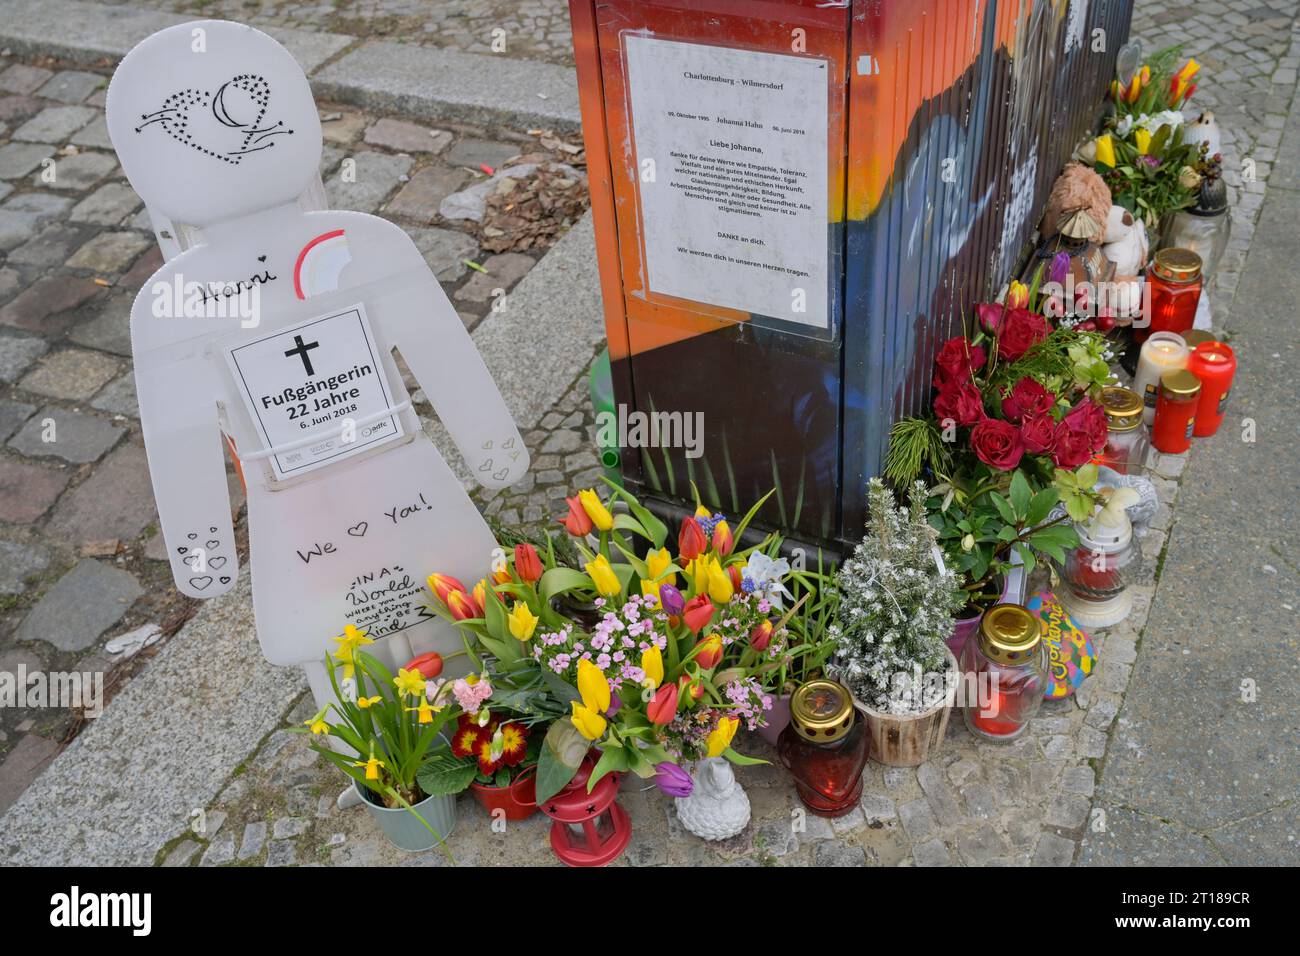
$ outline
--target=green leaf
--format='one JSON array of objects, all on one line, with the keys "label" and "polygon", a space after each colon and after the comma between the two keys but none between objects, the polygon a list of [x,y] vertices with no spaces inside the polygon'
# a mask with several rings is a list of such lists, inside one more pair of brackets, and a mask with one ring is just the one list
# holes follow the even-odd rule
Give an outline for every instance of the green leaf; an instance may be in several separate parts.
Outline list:
[{"label": "green leaf", "polygon": [[1016,515],[1009,501],[1004,497],[996,492],[990,492],[989,496],[1003,520],[1009,524],[1014,525],[1017,523]]},{"label": "green leaf", "polygon": [[1032,527],[1041,523],[1047,516],[1060,499],[1058,489],[1049,486],[1035,494],[1026,514],[1026,525]]},{"label": "green leaf", "polygon": [[564,567],[554,567],[544,572],[539,582],[540,592],[543,600],[548,602],[553,596],[573,590],[592,589],[591,579],[584,573],[575,569]]},{"label": "green leaf", "polygon": [[628,514],[621,513],[614,515],[614,530],[625,530],[638,535],[649,541],[653,541],[652,536],[634,516]]},{"label": "green leaf", "polygon": [[734,764],[741,766],[748,766],[768,764],[770,762],[763,759],[750,757],[737,752],[729,746],[721,755]]},{"label": "green leaf", "polygon": [[476,776],[476,764],[472,762],[462,762],[444,754],[439,754],[426,761],[417,774],[417,779],[421,788],[427,795],[438,796],[459,793],[466,789]]},{"label": "green leaf", "polygon": [[1032,498],[1032,491],[1027,480],[1022,472],[1018,469],[1014,472],[1010,485],[1010,502],[1016,516],[1019,520],[1025,520]]},{"label": "green leaf", "polygon": [[620,498],[628,504],[629,509],[639,522],[645,533],[657,549],[663,546],[668,534],[668,530],[665,524],[639,502],[637,498],[609,478],[602,476],[602,480],[610,487],[615,496]]},{"label": "green leaf", "polygon": [[591,746],[568,719],[556,719],[549,727],[538,758],[538,768],[536,776],[536,791],[538,804],[544,803],[565,787],[572,779]]},{"label": "green leaf", "polygon": [[611,747],[603,751],[588,780],[587,787],[589,793],[601,778],[611,772],[626,772],[629,768],[629,757],[624,747]]}]

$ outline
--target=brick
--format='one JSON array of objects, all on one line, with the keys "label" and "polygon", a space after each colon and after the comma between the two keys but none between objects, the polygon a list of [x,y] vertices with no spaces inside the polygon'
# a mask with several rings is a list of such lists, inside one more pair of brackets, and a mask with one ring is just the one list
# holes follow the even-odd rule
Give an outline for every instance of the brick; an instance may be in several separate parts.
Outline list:
[{"label": "brick", "polygon": [[459,301],[486,303],[493,298],[499,288],[508,291],[529,272],[535,263],[533,259],[520,253],[501,253],[489,257],[480,264],[487,270],[487,274],[476,272],[455,294],[455,298]]},{"label": "brick", "polygon": [[[114,445],[125,432],[125,428],[110,424],[96,417],[51,406],[43,409],[31,418],[27,423],[9,442],[9,447],[31,457],[55,457],[74,464],[82,464],[96,461]],[[46,434],[53,436],[51,441],[42,440]],[[50,431],[46,430],[46,422],[52,423]]]},{"label": "brick", "polygon": [[40,112],[46,104],[41,100],[29,95],[2,95],[0,99],[0,122],[9,123],[20,123]]},{"label": "brick", "polygon": [[106,86],[107,80],[101,75],[84,71],[62,70],[37,90],[39,96],[65,103],[75,104],[84,102],[89,96],[102,87]]},{"label": "brick", "polygon": [[31,372],[21,380],[18,387],[46,396],[73,401],[89,399],[119,372],[119,361],[99,352],[83,349],[68,349],[45,356]]},{"label": "brick", "polygon": [[379,146],[399,152],[414,152],[437,153],[445,149],[452,139],[452,134],[444,130],[431,129],[417,124],[389,118],[384,118],[377,121],[366,130],[364,138],[366,143]]},{"label": "brick", "polygon": [[[345,111],[323,114],[321,123],[322,135],[326,142],[345,144],[353,142],[365,127],[366,120],[362,114],[354,112]],[[324,119],[325,115],[336,117],[328,120]]]},{"label": "brick", "polygon": [[47,182],[39,175],[33,181],[35,186],[77,191],[89,189],[117,170],[117,162],[110,154],[102,152],[82,152],[56,161],[53,178]]},{"label": "brick", "polygon": [[334,209],[373,212],[379,208],[383,200],[401,184],[414,162],[410,156],[397,156],[371,151],[362,151],[342,159],[340,170],[325,183],[330,208]]},{"label": "brick", "polygon": [[37,143],[10,143],[0,148],[0,179],[15,179],[28,175],[40,165],[42,161],[53,156],[56,148],[52,145]]},{"label": "brick", "polygon": [[79,202],[72,210],[69,217],[73,221],[94,223],[100,225],[116,225],[122,222],[139,208],[141,204],[139,197],[129,185],[117,182],[109,182],[100,187],[92,194]]},{"label": "brick", "polygon": [[154,245],[153,239],[133,231],[106,231],[97,235],[79,248],[65,263],[70,268],[85,269],[104,275],[115,275],[126,271],[131,265],[149,246]]},{"label": "brick", "polygon": [[0,520],[17,524],[27,524],[39,519],[54,502],[67,484],[71,477],[66,473],[6,456],[0,458]]},{"label": "brick", "polygon": [[34,406],[7,399],[0,399],[0,441],[7,440],[36,410]]},{"label": "brick", "polygon": [[44,339],[33,336],[23,336],[7,333],[0,335],[0,382],[13,383],[38,358],[46,352],[49,346]]},{"label": "brick", "polygon": [[16,635],[19,641],[44,641],[63,651],[82,651],[94,644],[97,639],[123,617],[134,601],[145,592],[129,572],[85,557],[56,583],[26,617]]},{"label": "brick", "polygon": [[142,448],[128,443],[108,457],[85,481],[64,496],[56,508],[47,530],[51,536],[65,540],[76,546],[92,541],[113,540],[131,541],[157,518],[146,455]]},{"label": "brick", "polygon": [[0,764],[0,814],[4,813],[19,797],[27,787],[45,768],[60,751],[59,743],[31,733],[22,737]]},{"label": "brick", "polygon": [[67,257],[84,239],[87,233],[86,227],[60,222],[46,226],[9,254],[8,261],[13,264],[34,266],[42,270],[61,264]]},{"label": "brick", "polygon": [[443,199],[461,187],[469,175],[463,169],[438,166],[431,166],[418,170],[385,207],[386,212],[407,217],[428,223],[436,217],[439,205]]},{"label": "brick", "polygon": [[90,403],[92,407],[98,410],[138,420],[140,416],[138,399],[136,391],[134,373],[127,372],[106,386],[100,392]]},{"label": "brick", "polygon": [[0,309],[0,323],[53,337],[61,334],[78,318],[71,311],[104,291],[89,278],[62,276],[48,276],[39,280]]},{"label": "brick", "polygon": [[24,141],[59,144],[64,142],[98,115],[94,109],[81,106],[59,106],[46,108],[23,124],[13,132],[12,138],[17,141]]},{"label": "brick", "polygon": [[517,145],[473,138],[460,140],[445,156],[450,164],[470,167],[477,170],[482,163],[494,169],[520,154],[521,150]]},{"label": "brick", "polygon": [[53,71],[47,69],[21,64],[12,64],[0,74],[0,89],[12,93],[27,94],[34,93],[54,76]]}]

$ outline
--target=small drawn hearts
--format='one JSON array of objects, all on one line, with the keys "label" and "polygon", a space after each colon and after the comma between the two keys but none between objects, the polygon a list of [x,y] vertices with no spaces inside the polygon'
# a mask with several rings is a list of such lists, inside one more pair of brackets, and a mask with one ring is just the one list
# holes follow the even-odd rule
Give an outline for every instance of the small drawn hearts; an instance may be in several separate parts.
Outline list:
[{"label": "small drawn hearts", "polygon": [[183,554],[182,555],[188,552],[189,548],[185,546],[180,546],[182,547],[178,547],[178,553]]},{"label": "small drawn hearts", "polygon": [[230,583],[231,579],[229,576],[222,576],[219,580],[223,585]]},{"label": "small drawn hearts", "polygon": [[482,444],[481,448],[485,450],[490,450],[493,446],[493,441],[489,439]]},{"label": "small drawn hearts", "polygon": [[512,461],[517,460],[521,453],[519,450],[517,450],[510,453],[510,457]]},{"label": "small drawn hearts", "polygon": [[209,529],[209,533],[213,533],[217,532],[218,528],[215,526],[210,526]]},{"label": "small drawn hearts", "polygon": [[189,584],[197,590],[201,591],[206,589],[213,582],[213,577],[204,575],[206,576],[193,577],[189,580]]},{"label": "small drawn hearts", "polygon": [[201,559],[200,554],[189,554],[183,557],[183,562],[192,569],[197,569]]},{"label": "small drawn hearts", "polygon": [[493,466],[493,459],[488,458],[480,465],[478,470],[481,472],[486,472],[490,470]]},{"label": "small drawn hearts", "polygon": [[195,540],[198,536],[197,533],[190,533],[186,536],[191,540]]},{"label": "small drawn hearts", "polygon": [[264,263],[268,257],[264,254],[257,257],[258,261]]},{"label": "small drawn hearts", "polygon": [[492,477],[496,480],[501,481],[508,477],[509,473],[509,468],[504,468],[494,473]]},{"label": "small drawn hearts", "polygon": [[510,449],[514,447],[515,443],[515,437],[511,437],[501,444],[503,448]]},{"label": "small drawn hearts", "polygon": [[209,551],[214,550],[218,548],[220,543],[219,540],[214,539],[206,542],[206,546]]},{"label": "small drawn hearts", "polygon": [[223,567],[227,560],[227,558],[223,556],[220,556],[209,559],[208,564],[209,567],[214,570],[218,570]]},{"label": "small drawn hearts", "polygon": [[366,533],[368,529],[368,522],[363,521],[347,529],[347,533],[351,536],[358,537],[363,537]]}]

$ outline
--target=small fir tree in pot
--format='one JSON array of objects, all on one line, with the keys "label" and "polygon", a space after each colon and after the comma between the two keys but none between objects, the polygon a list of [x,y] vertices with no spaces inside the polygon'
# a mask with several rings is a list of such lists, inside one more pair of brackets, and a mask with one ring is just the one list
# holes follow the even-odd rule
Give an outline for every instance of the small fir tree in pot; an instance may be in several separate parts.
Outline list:
[{"label": "small fir tree in pot", "polygon": [[897,506],[892,493],[879,479],[871,479],[868,495],[869,513],[866,536],[838,572],[836,584],[840,599],[839,612],[830,632],[836,642],[836,657],[830,673],[848,687],[859,703],[878,713],[905,716],[919,714],[942,703],[947,695],[946,682],[935,675],[948,675],[951,665],[945,642],[965,599],[954,572],[936,562],[936,534],[925,517],[926,488],[920,481],[915,484],[908,509]]}]

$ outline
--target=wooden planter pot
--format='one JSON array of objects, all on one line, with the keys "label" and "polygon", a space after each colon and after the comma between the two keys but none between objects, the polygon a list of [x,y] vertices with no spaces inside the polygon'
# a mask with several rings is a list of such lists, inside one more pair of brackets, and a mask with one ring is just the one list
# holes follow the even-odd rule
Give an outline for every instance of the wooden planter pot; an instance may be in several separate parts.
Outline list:
[{"label": "wooden planter pot", "polygon": [[896,715],[877,712],[855,699],[855,704],[863,716],[870,742],[870,757],[883,765],[897,767],[916,767],[939,753],[943,743],[960,676],[957,660],[949,649],[946,653],[949,664],[949,674],[953,676],[945,702],[917,715]]}]

